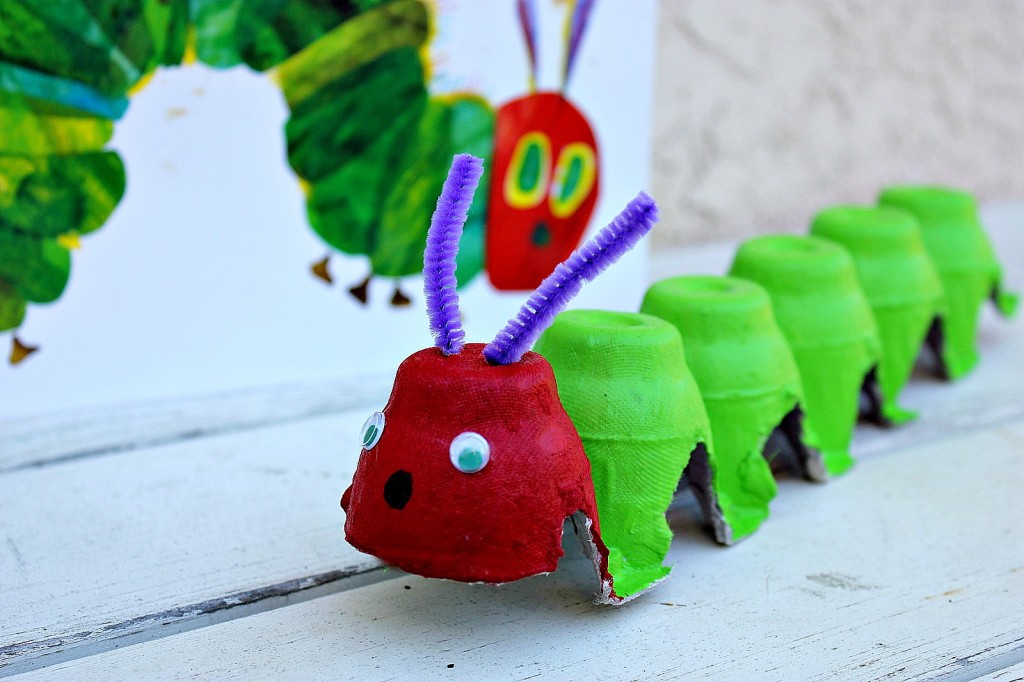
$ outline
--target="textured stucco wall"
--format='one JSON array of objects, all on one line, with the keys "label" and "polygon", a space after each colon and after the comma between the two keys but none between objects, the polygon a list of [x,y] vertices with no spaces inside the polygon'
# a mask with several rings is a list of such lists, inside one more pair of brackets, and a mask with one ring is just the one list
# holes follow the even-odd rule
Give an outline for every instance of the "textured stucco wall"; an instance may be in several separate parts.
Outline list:
[{"label": "textured stucco wall", "polygon": [[1024,197],[1024,1],[1008,0],[660,0],[652,189],[662,207],[663,223],[653,236],[658,247],[773,231],[803,231],[817,208],[836,202],[872,202],[880,185],[902,181],[947,183],[971,189],[983,200]]}]

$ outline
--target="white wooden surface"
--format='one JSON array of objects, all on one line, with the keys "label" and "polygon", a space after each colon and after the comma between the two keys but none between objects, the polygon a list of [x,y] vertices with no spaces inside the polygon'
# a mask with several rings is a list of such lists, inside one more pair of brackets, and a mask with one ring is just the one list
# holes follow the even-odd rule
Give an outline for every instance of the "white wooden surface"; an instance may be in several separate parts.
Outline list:
[{"label": "white wooden surface", "polygon": [[1024,682],[1024,663],[1020,663],[989,674],[982,677],[978,678],[980,682]]},{"label": "white wooden surface", "polygon": [[348,412],[202,438],[187,438],[171,444],[0,474],[0,495],[4,511],[0,524],[0,582],[3,594],[0,623],[0,664],[26,662],[40,655],[90,652],[106,640],[121,642],[154,627],[205,618],[228,608],[296,593],[376,568],[377,562],[344,543],[339,498],[351,476],[359,449],[358,431],[367,414]]},{"label": "white wooden surface", "polygon": [[[678,566],[672,580],[623,609],[599,608],[590,604],[591,573],[586,561],[576,556],[554,575],[495,588],[407,577],[49,668],[24,679],[175,678],[185,673],[198,679],[375,679],[430,678],[589,679],[719,677],[723,679],[879,679],[893,672],[896,679],[914,679],[978,668],[1005,654],[1024,655],[1024,545],[1016,536],[1024,508],[1019,486],[1024,448],[1024,421],[863,461],[857,473],[831,486],[784,484],[770,522],[757,536],[729,550],[713,546],[683,520],[669,559]],[[973,467],[964,467],[965,452],[975,452]]]},{"label": "white wooden surface", "polygon": [[105,405],[31,417],[0,418],[0,474],[60,462],[173,443],[184,440],[255,428],[361,408],[386,399],[391,383],[391,376],[367,376],[351,381],[309,385],[280,386],[204,396],[188,399],[162,400],[113,406]]},{"label": "white wooden surface", "polygon": [[[672,512],[677,534],[669,560],[678,567],[671,581],[621,610],[590,606],[591,570],[572,542],[557,573],[497,588],[424,580],[383,568],[344,544],[339,500],[358,454],[357,430],[368,412],[379,408],[388,384],[383,379],[353,387],[299,387],[47,417],[29,422],[0,422],[0,677],[24,672],[24,679],[225,678],[579,678],[666,677],[736,679],[1014,679],[1024,658],[1024,497],[1019,492],[1024,469],[1024,318],[1007,324],[986,313],[980,336],[983,361],[972,375],[953,385],[920,378],[909,387],[903,403],[922,412],[920,421],[892,431],[858,427],[855,445],[859,465],[847,476],[824,486],[784,479],[769,520],[755,537],[729,550],[712,545],[701,532],[691,503]],[[1023,211],[996,211],[989,225],[1013,283],[1019,287],[1024,269]],[[708,246],[682,261],[712,263],[729,249]]]}]

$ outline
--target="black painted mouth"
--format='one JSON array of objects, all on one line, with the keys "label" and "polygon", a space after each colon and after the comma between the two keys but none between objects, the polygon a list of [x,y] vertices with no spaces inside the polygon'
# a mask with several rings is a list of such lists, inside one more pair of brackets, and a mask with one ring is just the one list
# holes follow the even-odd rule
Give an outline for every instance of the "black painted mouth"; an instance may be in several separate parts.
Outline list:
[{"label": "black painted mouth", "polygon": [[547,247],[551,242],[551,232],[549,227],[545,221],[537,221],[531,234],[531,241],[535,247]]},{"label": "black painted mouth", "polygon": [[410,499],[412,494],[412,474],[403,470],[398,470],[389,477],[384,486],[384,498],[389,507],[397,510],[401,510],[406,506]]}]

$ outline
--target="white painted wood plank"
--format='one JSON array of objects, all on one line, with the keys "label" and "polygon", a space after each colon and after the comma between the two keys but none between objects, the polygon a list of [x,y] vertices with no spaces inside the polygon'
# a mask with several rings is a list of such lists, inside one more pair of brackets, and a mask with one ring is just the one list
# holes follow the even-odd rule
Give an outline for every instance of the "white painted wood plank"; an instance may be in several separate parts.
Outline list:
[{"label": "white painted wood plank", "polygon": [[0,473],[86,457],[138,449],[276,423],[281,423],[358,408],[386,400],[393,376],[363,377],[314,385],[275,386],[204,396],[162,400],[123,405],[103,405],[67,412],[29,417],[0,419]]},{"label": "white painted wood plank", "polygon": [[1024,663],[1020,663],[977,678],[977,682],[1024,682]]},{"label": "white painted wood plank", "polygon": [[360,451],[359,430],[366,414],[351,412],[241,432],[0,475],[0,669],[59,652],[94,651],[98,645],[213,614],[230,607],[286,596],[377,567],[377,561],[352,549],[344,541],[339,500]]},{"label": "white painted wood plank", "polygon": [[1019,541],[1024,499],[1018,488],[1024,474],[1024,423],[1019,422],[866,459],[855,474],[825,486],[784,480],[771,520],[755,537],[726,550],[707,541],[687,516],[673,518],[678,531],[669,558],[677,566],[671,581],[620,609],[590,605],[587,591],[594,586],[587,562],[576,553],[556,573],[496,588],[406,577],[35,671],[23,680],[140,678],[153,679],[612,679],[626,678],[803,680],[968,679],[996,659],[1002,669],[1024,658],[1024,542]]}]

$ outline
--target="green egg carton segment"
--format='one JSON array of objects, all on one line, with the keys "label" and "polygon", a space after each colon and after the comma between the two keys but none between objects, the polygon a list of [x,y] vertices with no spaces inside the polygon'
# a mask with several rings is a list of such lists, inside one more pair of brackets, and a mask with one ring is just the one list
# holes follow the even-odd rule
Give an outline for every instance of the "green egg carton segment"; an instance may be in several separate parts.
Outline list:
[{"label": "green egg carton segment", "polygon": [[919,220],[924,244],[937,270],[944,289],[945,311],[937,328],[930,336],[929,342],[941,360],[939,373],[951,379],[959,378],[969,372],[979,361],[976,339],[980,309],[986,299],[992,299],[1001,313],[1008,317],[1015,314],[1019,301],[1018,295],[1002,288],[1002,272],[991,245],[979,221],[974,197],[966,191],[936,186],[903,185],[884,188],[880,195],[878,204],[908,210]]},{"label": "green egg carton segment", "polygon": [[711,449],[711,430],[697,384],[688,370],[679,333],[667,322],[645,314],[589,310],[574,310],[560,314],[534,347],[552,365],[561,401],[580,436],[591,467],[603,539],[609,550],[608,568],[615,581],[616,593],[629,599],[667,577],[671,569],[663,565],[673,535],[664,516],[693,453],[704,458]]},{"label": "green egg carton segment", "polygon": [[827,240],[793,235],[771,235],[751,239],[740,245],[729,275],[750,280],[762,286],[769,295],[775,318],[793,354],[801,379],[807,444],[821,453],[828,475],[837,476],[847,471],[854,463],[849,448],[858,416],[861,390],[869,373],[879,363],[880,349],[876,324],[865,296],[859,285],[852,260],[843,248]]},{"label": "green egg carton segment", "polygon": [[798,407],[802,399],[800,380],[795,361],[774,318],[767,293],[755,283],[730,277],[688,276],[665,279],[652,285],[646,294],[640,311],[668,321],[681,333],[688,365],[698,385],[709,419],[715,446],[708,453],[712,490],[723,520],[726,545],[752,534],[769,515],[769,503],[778,492],[772,472],[763,452],[770,435],[782,424],[804,474],[817,479],[825,475],[818,455],[800,444]]},{"label": "green egg carton segment", "polygon": [[900,407],[897,398],[909,379],[933,321],[944,314],[943,288],[937,272],[924,246],[918,221],[913,214],[898,208],[862,206],[833,206],[822,211],[812,220],[811,235],[833,241],[845,248],[852,258],[858,278],[877,323],[882,350],[877,373],[880,400],[871,400],[871,413],[865,416],[881,423],[900,424],[915,418],[915,413]]}]

